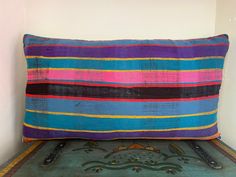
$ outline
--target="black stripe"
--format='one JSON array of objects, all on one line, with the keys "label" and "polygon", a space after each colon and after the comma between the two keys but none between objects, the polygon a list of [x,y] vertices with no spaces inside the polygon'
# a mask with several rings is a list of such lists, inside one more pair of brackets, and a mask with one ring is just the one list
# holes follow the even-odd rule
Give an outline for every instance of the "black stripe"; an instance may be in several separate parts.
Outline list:
[{"label": "black stripe", "polygon": [[65,96],[85,97],[102,98],[117,98],[140,99],[157,99],[180,98],[190,98],[206,96],[214,95],[219,94],[220,85],[201,86],[195,87],[174,87],[176,88],[170,87],[142,87],[126,88],[116,87],[94,86],[68,85],[64,84],[48,84],[45,83],[41,84],[27,84],[26,94],[46,95]]}]

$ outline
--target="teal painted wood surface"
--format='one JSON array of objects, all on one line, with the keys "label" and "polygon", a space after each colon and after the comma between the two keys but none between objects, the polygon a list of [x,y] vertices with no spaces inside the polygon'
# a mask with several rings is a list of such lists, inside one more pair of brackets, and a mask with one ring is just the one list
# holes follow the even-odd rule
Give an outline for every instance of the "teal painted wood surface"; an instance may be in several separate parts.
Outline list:
[{"label": "teal painted wood surface", "polygon": [[[190,147],[187,141],[147,140],[128,140],[106,141],[69,140],[64,142],[62,141],[57,141],[37,142],[33,144],[26,150],[6,165],[0,172],[0,176],[27,177],[112,177],[172,177],[176,176],[181,177],[236,177],[236,153],[231,149],[221,142],[217,140],[209,141],[196,141],[203,149],[219,163],[224,167],[221,169],[214,169],[208,166]],[[51,162],[45,164],[45,158],[49,157],[50,153],[54,153],[55,157]],[[62,143],[64,146],[58,146],[58,143]]]}]

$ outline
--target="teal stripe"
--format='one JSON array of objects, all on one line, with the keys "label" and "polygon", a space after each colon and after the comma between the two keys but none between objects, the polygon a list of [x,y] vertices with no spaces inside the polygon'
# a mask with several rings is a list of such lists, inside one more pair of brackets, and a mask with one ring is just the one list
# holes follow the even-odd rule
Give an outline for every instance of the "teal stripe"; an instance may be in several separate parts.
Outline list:
[{"label": "teal stripe", "polygon": [[45,59],[33,58],[27,60],[28,66],[29,69],[36,68],[67,68],[88,69],[111,70],[191,70],[204,69],[217,68],[222,69],[224,61],[223,58],[219,58],[199,60],[191,60],[185,61],[187,60],[113,60],[109,61],[105,60],[85,60],[61,59]]},{"label": "teal stripe", "polygon": [[183,128],[194,127],[204,126],[212,124],[216,121],[216,114],[207,115],[201,116],[195,116],[180,118],[176,118],[154,119],[120,119],[116,118],[112,119],[106,118],[90,118],[79,116],[70,116],[58,115],[46,114],[38,113],[26,112],[25,118],[25,122],[31,125],[49,128],[69,129],[74,130],[91,130],[98,131],[121,130],[143,130],[156,129],[154,130],[163,129]]},{"label": "teal stripe", "polygon": [[24,42],[25,46],[27,46],[33,44],[63,44],[79,46],[95,46],[114,45],[118,45],[137,44],[154,44],[173,45],[190,46],[194,44],[209,44],[224,43],[228,43],[227,35],[221,36],[216,36],[210,39],[205,38],[205,39],[184,40],[164,40],[160,39],[148,40],[132,40],[126,39],[120,40],[116,40],[96,41],[80,40],[60,39],[48,38],[33,36],[35,35],[26,34],[24,37]]}]

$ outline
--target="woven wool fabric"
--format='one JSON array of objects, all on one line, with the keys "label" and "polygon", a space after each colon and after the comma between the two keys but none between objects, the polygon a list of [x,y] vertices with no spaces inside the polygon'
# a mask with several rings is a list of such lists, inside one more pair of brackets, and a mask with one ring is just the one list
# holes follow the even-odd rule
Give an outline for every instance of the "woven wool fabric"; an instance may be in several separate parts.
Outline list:
[{"label": "woven wool fabric", "polygon": [[222,77],[222,71],[225,57],[229,44],[227,34],[208,38],[185,40],[127,40],[93,41],[46,38],[29,35],[24,35],[24,47],[28,69],[28,79],[26,93],[26,109],[23,132],[25,141],[37,139],[80,138],[102,140],[122,138],[174,139],[212,139],[219,136],[217,128],[217,106]]}]

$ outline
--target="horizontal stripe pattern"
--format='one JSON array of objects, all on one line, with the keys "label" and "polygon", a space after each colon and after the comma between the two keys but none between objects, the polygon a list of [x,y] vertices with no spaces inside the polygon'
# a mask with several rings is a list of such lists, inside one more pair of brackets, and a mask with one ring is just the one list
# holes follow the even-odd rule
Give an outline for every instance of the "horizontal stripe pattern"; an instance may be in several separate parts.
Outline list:
[{"label": "horizontal stripe pattern", "polygon": [[175,102],[179,102],[195,100],[205,100],[213,98],[217,98],[220,96],[216,95],[202,97],[190,98],[180,98],[162,99],[133,99],[115,98],[96,98],[82,97],[64,96],[46,95],[40,95],[30,94],[26,94],[27,97],[34,98],[52,98],[57,99],[74,100],[80,100],[97,101],[101,101],[108,102],[106,101],[121,102],[164,102],[168,101]]},{"label": "horizontal stripe pattern", "polygon": [[190,82],[194,83],[199,82],[207,82],[216,81],[222,80],[222,71],[219,69],[206,70],[198,71],[174,71],[170,72],[166,71],[145,71],[139,72],[135,71],[115,72],[100,71],[82,70],[72,70],[58,69],[58,70],[47,68],[49,69],[33,69],[35,70],[29,69],[28,72],[28,80],[71,80],[71,81],[75,80],[88,81],[96,82],[117,83],[126,83],[124,84],[131,83],[181,83]]},{"label": "horizontal stripe pattern", "polygon": [[161,139],[211,139],[219,136],[216,120],[218,99],[221,83],[224,60],[229,44],[227,35],[223,35],[207,38],[187,40],[127,40],[95,41],[73,40],[44,38],[31,35],[24,35],[24,46],[28,69],[28,79],[26,91],[26,109],[23,132],[25,138],[30,140],[43,139],[76,138],[95,139],[95,140],[140,138]]},{"label": "horizontal stripe pattern", "polygon": [[26,111],[25,119],[25,123],[32,125],[45,127],[50,128],[57,128],[62,129],[66,127],[70,130],[76,130],[99,131],[114,131],[119,130],[126,131],[124,130],[130,131],[134,131],[141,130],[139,131],[147,130],[145,131],[154,130],[159,130],[157,131],[166,130],[171,130],[192,129],[198,129],[203,126],[204,127],[209,125],[215,123],[216,119],[216,113],[214,113],[207,115],[194,116],[184,117],[171,118],[159,119],[149,119],[143,118],[139,119],[133,118],[135,119],[115,118],[114,119],[108,118],[100,118],[80,116],[63,115],[47,114],[36,112],[32,112]]},{"label": "horizontal stripe pattern", "polygon": [[[74,100],[58,99],[52,98],[38,98],[26,97],[26,109],[33,110],[55,112],[59,112],[64,111],[62,112],[77,113],[99,115],[127,115],[150,116],[164,116],[162,115],[168,116],[172,115],[193,114],[205,112],[209,112],[217,109],[218,98],[207,99],[203,100],[194,100],[179,102],[181,101],[175,102],[171,101],[161,102],[122,102],[106,101],[78,100],[80,101]],[[46,102],[48,104],[41,104]]]},{"label": "horizontal stripe pattern", "polygon": [[169,58],[163,57],[165,58],[157,57],[139,58],[131,57],[133,58],[114,58],[110,57],[106,58],[88,57],[54,57],[36,56],[26,56],[24,57],[28,60],[34,59],[49,60],[87,60],[104,61],[121,61],[144,60],[169,60],[186,61],[202,60],[213,59],[224,59],[224,56],[212,56],[202,57],[184,58]]},{"label": "horizontal stripe pattern", "polygon": [[121,84],[96,82],[91,82],[83,81],[85,82],[77,81],[73,81],[73,82],[66,80],[34,80],[32,81],[28,81],[27,84],[43,84],[41,83],[48,84],[60,84],[75,85],[94,86],[99,86],[122,87],[126,88],[141,87],[184,87],[184,86],[188,87],[201,86],[220,85],[221,83],[222,82],[216,81],[211,82],[187,83],[148,83],[138,83],[130,84],[132,83],[125,84]]},{"label": "horizontal stripe pattern", "polygon": [[[30,56],[33,55],[39,55],[52,57],[56,56],[60,56],[83,57],[118,57],[122,58],[139,57],[181,57],[181,58],[209,56],[221,56],[226,53],[228,49],[228,45],[218,45],[216,46],[198,46],[186,48],[154,46],[147,46],[117,47],[109,48],[111,47],[103,48],[86,48],[80,47],[82,48],[76,47],[76,48],[69,46],[33,46],[25,50],[25,54]],[[169,52],[162,52],[167,51]],[[193,52],[194,49],[194,54]]]},{"label": "horizontal stripe pattern", "polygon": [[29,69],[38,68],[38,67],[43,68],[67,68],[86,69],[109,70],[112,68],[115,70],[191,70],[208,69],[215,68],[220,69],[224,66],[223,65],[224,62],[222,58],[218,59],[212,59],[214,58],[202,60],[193,60],[188,61],[184,60],[185,61],[170,60],[168,63],[164,60],[132,60],[124,61],[126,60],[120,61],[109,61],[87,60],[72,60],[68,59],[62,60],[55,60],[35,58],[27,61]]},{"label": "horizontal stripe pattern", "polygon": [[28,84],[26,90],[26,94],[46,95],[65,96],[84,97],[107,98],[116,98],[139,99],[157,99],[180,98],[188,98],[208,96],[215,95],[219,93],[220,85],[203,86],[193,87],[179,87],[175,88],[167,87],[137,87],[131,88],[113,87],[89,86],[77,85],[55,84]]},{"label": "horizontal stripe pattern", "polygon": [[134,40],[130,39],[114,40],[106,40],[94,41],[71,39],[64,39],[50,38],[35,36],[36,35],[25,34],[24,37],[24,43],[26,48],[33,45],[53,45],[58,44],[62,45],[83,46],[107,46],[114,45],[112,46],[121,45],[138,45],[148,44],[169,45],[183,46],[202,45],[212,45],[222,43],[228,44],[228,35],[224,34],[207,38],[203,38],[184,40],[167,40],[163,39],[143,40]]},{"label": "horizontal stripe pattern", "polygon": [[217,112],[217,110],[214,110],[209,112],[205,112],[193,114],[177,115],[169,115],[163,116],[151,115],[153,116],[148,115],[142,116],[134,114],[135,115],[117,115],[105,114],[107,115],[101,114],[90,114],[80,113],[62,112],[56,112],[46,111],[34,110],[26,109],[27,112],[39,113],[46,114],[58,115],[69,116],[81,116],[89,118],[104,118],[111,119],[115,118],[119,119],[123,118],[124,119],[159,119],[170,118],[187,117],[194,116],[209,115]]},{"label": "horizontal stripe pattern", "polygon": [[64,137],[71,138],[75,138],[79,137],[87,139],[105,140],[116,139],[134,139],[138,137],[138,138],[143,139],[177,139],[179,138],[184,139],[193,139],[195,138],[200,139],[204,139],[206,136],[208,140],[209,139],[217,138],[219,136],[216,124],[212,127],[204,129],[196,130],[186,130],[162,132],[155,131],[155,132],[151,131],[147,132],[119,132],[107,133],[103,133],[75,132],[70,132],[62,130],[55,130],[41,129],[38,127],[33,127],[26,125],[24,125],[23,131],[25,135],[31,135],[30,138],[39,139],[55,139]]}]

